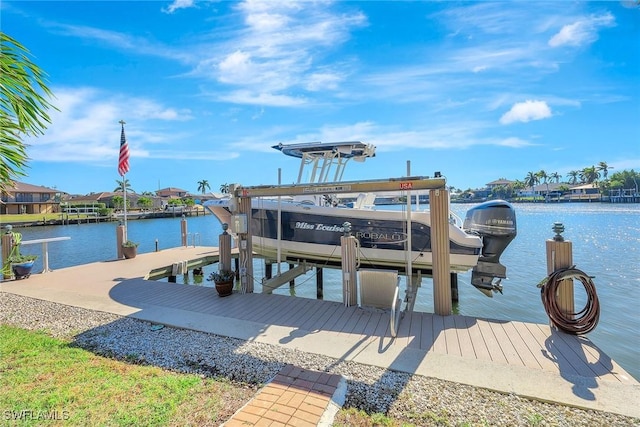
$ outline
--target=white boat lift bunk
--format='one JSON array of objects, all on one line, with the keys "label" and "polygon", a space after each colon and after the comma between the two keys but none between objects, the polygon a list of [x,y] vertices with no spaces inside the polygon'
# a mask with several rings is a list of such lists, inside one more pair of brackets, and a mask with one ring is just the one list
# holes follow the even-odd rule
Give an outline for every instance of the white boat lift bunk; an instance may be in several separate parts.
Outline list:
[{"label": "white boat lift bunk", "polygon": [[[235,204],[234,221],[241,223],[234,227],[238,235],[239,263],[239,272],[242,288],[248,292],[253,292],[253,283],[249,278],[253,277],[253,264],[252,237],[250,232],[251,216],[251,198],[256,197],[263,197],[334,194],[339,193],[361,193],[398,191],[429,190],[431,218],[431,236],[433,259],[434,308],[437,315],[450,315],[452,310],[450,264],[449,227],[449,197],[445,186],[446,182],[445,178],[414,177],[410,176],[381,180],[327,182],[286,185],[258,186],[244,187],[238,184],[231,186],[231,195],[238,200]],[[345,304],[354,306],[357,302],[357,287],[355,261],[355,250],[353,256],[342,260],[343,278],[343,293]],[[313,265],[301,263],[294,272],[286,272],[265,282],[265,288],[272,290],[309,270]],[[412,311],[418,285],[408,282],[407,311]],[[392,310],[398,313],[397,294],[394,290],[395,298],[388,304]],[[409,256],[406,272],[409,278],[414,274]],[[411,234],[410,209],[407,217],[409,237]],[[320,174],[326,174],[326,169],[321,168]]]}]

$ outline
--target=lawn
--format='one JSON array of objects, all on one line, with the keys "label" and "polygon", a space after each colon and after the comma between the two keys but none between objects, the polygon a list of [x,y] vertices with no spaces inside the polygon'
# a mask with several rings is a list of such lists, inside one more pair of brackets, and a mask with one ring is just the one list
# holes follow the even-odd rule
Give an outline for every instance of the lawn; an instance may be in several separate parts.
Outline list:
[{"label": "lawn", "polygon": [[235,385],[224,379],[205,378],[194,374],[181,374],[151,366],[144,366],[99,356],[41,332],[33,332],[0,324],[0,412],[0,425],[42,425],[44,421],[70,425],[162,426],[167,425],[220,425],[256,392],[249,387]]}]

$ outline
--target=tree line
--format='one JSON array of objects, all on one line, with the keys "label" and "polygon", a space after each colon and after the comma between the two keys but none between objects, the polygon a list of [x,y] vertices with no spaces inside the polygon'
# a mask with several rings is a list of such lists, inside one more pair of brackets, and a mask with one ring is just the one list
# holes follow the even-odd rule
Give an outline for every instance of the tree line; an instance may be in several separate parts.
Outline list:
[{"label": "tree line", "polygon": [[[606,161],[602,161],[597,164],[578,170],[572,170],[567,173],[567,180],[562,182],[563,183],[554,190],[561,193],[565,193],[570,190],[571,186],[586,184],[595,184],[603,195],[609,195],[612,190],[625,189],[635,189],[636,193],[638,192],[638,184],[640,181],[640,174],[632,170],[623,170],[609,175],[609,171],[614,168],[608,165]],[[546,193],[549,194],[549,184],[552,183],[560,184],[563,176],[556,172],[547,173],[544,169],[536,172],[532,171],[528,172],[523,180],[517,180],[507,185],[496,186],[492,191],[492,196],[502,198],[512,198],[520,194],[522,190],[530,188],[533,196],[535,187],[540,184],[546,185]]]}]

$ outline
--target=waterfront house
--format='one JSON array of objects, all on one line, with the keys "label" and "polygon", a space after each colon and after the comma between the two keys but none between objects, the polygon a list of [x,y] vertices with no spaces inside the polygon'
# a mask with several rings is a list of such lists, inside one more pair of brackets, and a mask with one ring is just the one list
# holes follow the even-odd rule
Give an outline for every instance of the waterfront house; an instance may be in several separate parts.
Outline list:
[{"label": "waterfront house", "polygon": [[187,197],[191,197],[188,191],[179,188],[170,187],[162,189],[156,191],[156,195],[161,198],[161,208],[166,208],[171,200],[181,200]]},{"label": "waterfront house", "polygon": [[570,201],[601,201],[601,196],[600,191],[598,186],[595,182],[590,184],[583,184],[576,186],[570,187],[570,193],[565,195],[563,198]]},{"label": "waterfront house", "polygon": [[8,186],[1,195],[0,214],[41,214],[56,213],[60,211],[60,199],[62,194],[67,194],[56,189],[49,188],[16,181],[13,186]]},{"label": "waterfront house", "polygon": [[488,191],[490,192],[497,187],[504,186],[506,187],[515,183],[515,181],[504,179],[506,178],[500,178],[500,179],[490,182],[486,184],[486,189],[490,190]]},{"label": "waterfront house", "polygon": [[182,189],[171,187],[166,188],[162,189],[156,191],[156,195],[163,198],[174,199],[183,198],[189,195],[188,191]]}]

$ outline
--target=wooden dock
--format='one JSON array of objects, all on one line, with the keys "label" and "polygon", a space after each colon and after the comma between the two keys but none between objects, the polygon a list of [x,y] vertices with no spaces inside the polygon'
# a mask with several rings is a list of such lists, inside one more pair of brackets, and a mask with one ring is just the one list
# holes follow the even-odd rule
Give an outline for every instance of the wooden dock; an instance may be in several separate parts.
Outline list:
[{"label": "wooden dock", "polygon": [[296,335],[312,334],[321,331],[364,344],[379,343],[388,349],[414,349],[419,351],[510,366],[514,366],[570,376],[581,376],[622,383],[635,383],[631,376],[586,338],[559,332],[547,325],[521,322],[483,319],[459,315],[443,316],[420,312],[409,313],[401,320],[397,338],[391,339],[389,311],[355,306],[345,307],[342,303],[279,295],[257,293],[245,294],[234,293],[231,297],[219,298],[213,288],[157,282],[143,282],[117,285],[111,293],[113,299],[129,306],[155,306],[169,309],[184,310],[225,318],[229,322],[239,321],[288,328],[296,331]]},{"label": "wooden dock", "polygon": [[140,254],[134,259],[95,263],[33,275],[29,279],[2,283],[1,291],[133,317],[158,323],[274,345],[414,374],[422,375],[547,401],[640,417],[638,405],[630,403],[640,401],[640,383],[587,338],[568,335],[543,324],[485,319],[459,315],[443,316],[420,312],[409,313],[401,320],[397,337],[390,337],[389,311],[355,306],[345,307],[342,303],[271,294],[253,293],[219,297],[213,287],[199,286],[144,280],[149,271],[177,262],[218,255],[214,248],[195,247],[170,249],[155,253]]}]

